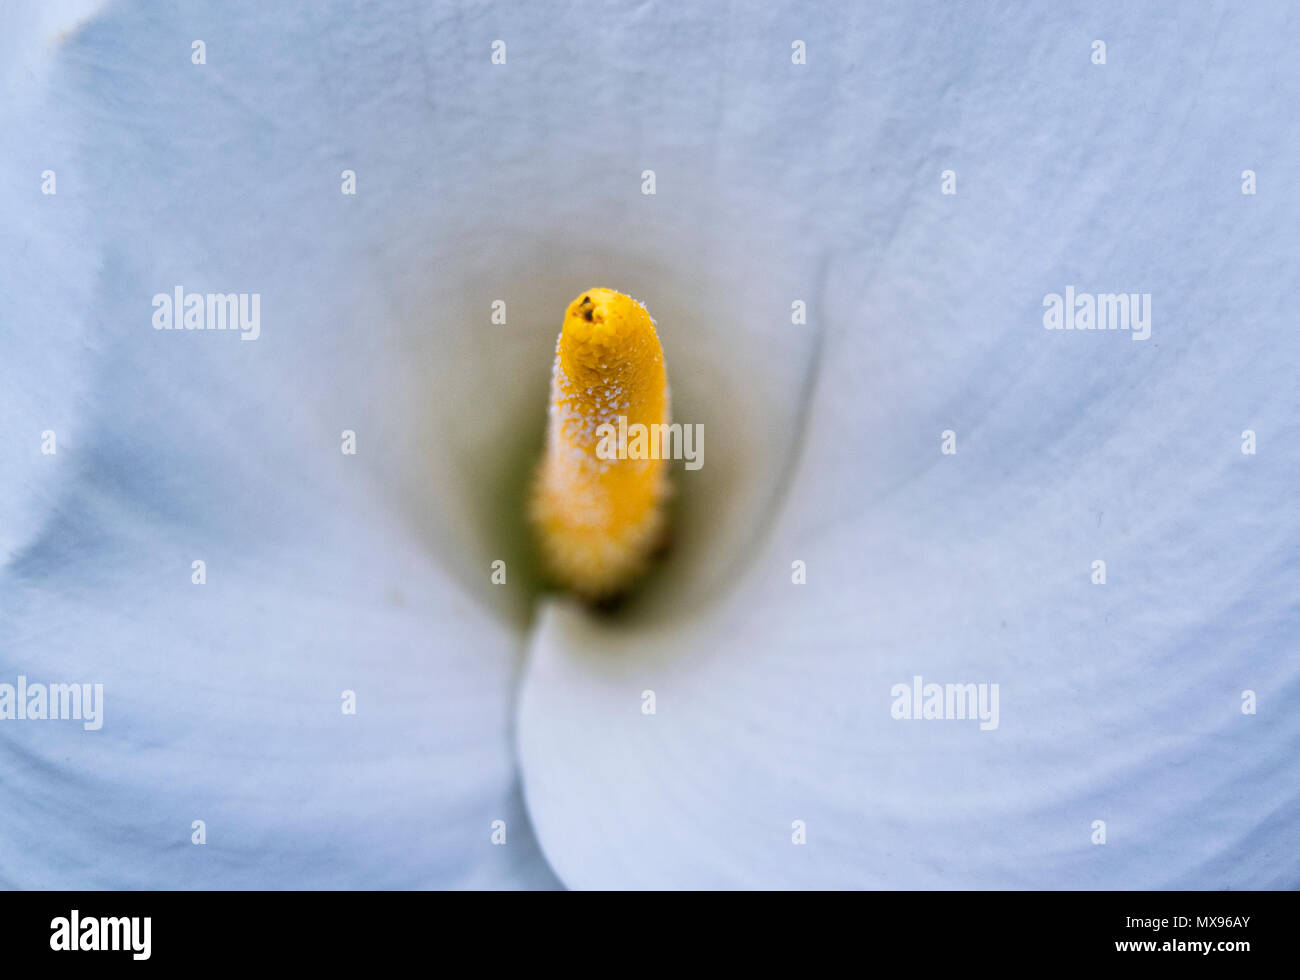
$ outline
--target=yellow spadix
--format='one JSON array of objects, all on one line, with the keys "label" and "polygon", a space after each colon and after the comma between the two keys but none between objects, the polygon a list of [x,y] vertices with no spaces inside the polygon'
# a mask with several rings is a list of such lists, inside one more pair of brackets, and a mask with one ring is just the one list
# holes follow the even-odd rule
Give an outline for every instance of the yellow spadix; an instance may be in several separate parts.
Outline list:
[{"label": "yellow spadix", "polygon": [[539,535],[544,563],[553,579],[589,600],[608,598],[622,591],[645,566],[665,532],[664,504],[669,491],[667,465],[663,459],[619,458],[606,434],[623,426],[668,425],[671,416],[663,352],[651,317],[639,302],[612,289],[596,288],[582,292],[567,309],[558,341],[552,376],[546,450],[536,477],[530,515]]}]

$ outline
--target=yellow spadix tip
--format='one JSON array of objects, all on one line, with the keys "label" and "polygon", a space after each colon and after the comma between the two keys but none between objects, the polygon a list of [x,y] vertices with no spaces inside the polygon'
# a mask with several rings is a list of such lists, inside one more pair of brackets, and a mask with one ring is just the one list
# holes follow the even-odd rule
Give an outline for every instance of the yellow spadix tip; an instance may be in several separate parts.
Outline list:
[{"label": "yellow spadix tip", "polygon": [[533,490],[530,515],[539,537],[544,565],[557,583],[593,601],[618,595],[646,566],[665,531],[664,503],[670,491],[664,459],[619,458],[618,440],[609,437],[621,427],[667,425],[671,418],[663,351],[651,316],[639,302],[610,288],[594,288],[582,293],[567,307],[557,345],[552,375],[546,447]]}]

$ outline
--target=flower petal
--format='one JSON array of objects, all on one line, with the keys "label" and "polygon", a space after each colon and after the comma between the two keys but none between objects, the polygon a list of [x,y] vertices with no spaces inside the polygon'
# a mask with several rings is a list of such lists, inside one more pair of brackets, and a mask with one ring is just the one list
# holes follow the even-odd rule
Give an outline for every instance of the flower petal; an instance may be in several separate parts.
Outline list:
[{"label": "flower petal", "polygon": [[[874,254],[854,243],[834,262],[824,306],[831,328],[800,465],[781,515],[725,596],[697,615],[665,609],[651,622],[600,621],[567,604],[549,607],[535,633],[518,714],[525,796],[546,855],[566,885],[581,887],[1291,887],[1300,875],[1300,719],[1286,708],[1300,690],[1293,644],[1300,513],[1294,506],[1300,361],[1292,307],[1298,278],[1291,255],[1297,134],[1275,113],[1300,93],[1278,12],[1160,21],[1124,6],[1096,31],[1113,42],[1107,66],[1089,64],[1090,29],[1035,12],[1008,24],[976,9],[945,13],[943,33],[879,20],[856,35],[894,39],[872,51],[883,86],[859,123],[923,154],[916,172],[876,177],[871,198],[895,201],[887,248]],[[1079,291],[1152,293],[1152,336],[1043,330],[1041,298],[1070,284]],[[999,685],[1000,721],[894,719],[895,686],[923,683]],[[853,219],[862,167],[827,151],[824,175]],[[1257,167],[1279,179],[1266,198],[1241,194],[1240,171]],[[940,172],[956,171],[959,194],[940,196]],[[807,585],[793,584],[793,561],[806,562]],[[1258,434],[1258,452],[1243,454],[1245,429]],[[1107,562],[1107,584],[1092,584],[1097,559]],[[941,433],[951,429],[958,452],[943,455]],[[712,460],[738,451],[714,439]]]},{"label": "flower petal", "polygon": [[[39,527],[54,488],[69,472],[57,450],[77,445],[87,379],[87,323],[96,257],[89,244],[85,211],[68,192],[71,175],[63,164],[76,142],[72,133],[50,133],[50,117],[59,110],[48,85],[54,55],[95,3],[31,5],[6,9],[0,43],[0,131],[5,136],[0,158],[0,248],[0,308],[4,310],[5,350],[0,360],[0,446],[4,448],[5,478],[0,484],[0,562],[12,556]],[[80,267],[88,271],[83,277],[67,273]]]},{"label": "flower petal", "polygon": [[[304,522],[269,540],[229,519],[205,527],[179,522],[134,484],[130,457],[96,460],[99,472],[66,500],[40,538],[5,570],[0,586],[6,596],[0,680],[12,684],[103,684],[101,729],[89,731],[77,720],[0,721],[0,754],[7,799],[0,834],[8,843],[0,875],[9,886],[53,888],[322,887],[481,887],[545,885],[552,880],[537,851],[518,797],[508,735],[518,636],[461,591],[400,529],[354,518]],[[213,485],[213,492],[258,508],[235,483]],[[505,821],[505,846],[493,846],[494,821]],[[196,821],[204,821],[205,846],[191,843]],[[204,560],[202,585],[191,559]]]},{"label": "flower petal", "polygon": [[[396,511],[467,588],[480,589],[489,561],[505,559],[522,587],[530,578],[523,494],[542,444],[550,363],[562,313],[574,290],[599,282],[642,299],[658,322],[669,366],[675,418],[754,451],[717,460],[696,475],[681,504],[681,545],[663,589],[679,598],[719,580],[777,494],[817,343],[827,251],[814,234],[774,234],[754,201],[810,200],[820,173],[747,152],[780,136],[746,114],[730,118],[724,91],[701,92],[681,79],[714,64],[708,50],[655,60],[651,74],[626,70],[643,45],[672,50],[680,25],[632,11],[594,23],[587,11],[522,10],[500,24],[478,11],[459,21],[419,2],[309,9],[301,18],[252,2],[224,9],[220,20],[181,11],[119,6],[81,30],[69,45],[55,83],[65,117],[51,129],[78,133],[77,190],[104,232],[106,259],[98,331],[105,343],[188,363],[185,380],[204,397],[239,386],[250,425],[302,426],[304,438],[337,444],[342,429],[355,431],[368,485]],[[233,336],[150,330],[150,298],[180,287],[187,291],[260,293],[263,325],[256,343],[235,343]],[[715,116],[704,168],[699,147],[666,140],[684,114]],[[484,589],[484,599],[522,627],[527,622],[531,588]],[[791,221],[815,223],[838,203],[823,194],[816,212],[790,211]],[[490,45],[499,33],[511,39],[509,64],[493,66]],[[750,56],[771,53],[771,40],[756,31],[741,39]],[[746,75],[743,83],[761,93],[784,91],[777,79]],[[760,412],[788,422],[755,431],[746,422]],[[795,299],[810,308],[808,325],[790,324]],[[706,17],[698,26],[722,42],[727,26]],[[657,194],[642,194],[645,169],[658,174]],[[188,39],[204,42],[205,62],[193,64]],[[833,132],[850,112],[818,123]],[[497,300],[505,303],[506,323],[492,320]],[[803,94],[815,102],[829,83]]]},{"label": "flower petal", "polygon": [[[60,480],[43,480],[0,515],[15,531],[0,579],[0,682],[104,684],[104,727],[88,732],[78,721],[0,720],[6,807],[0,880],[25,887],[488,887],[553,885],[519,802],[511,750],[511,707],[526,601],[488,581],[492,538],[469,506],[484,490],[464,487],[447,443],[420,439],[431,426],[467,446],[483,435],[431,419],[428,354],[458,350],[454,337],[391,303],[378,243],[406,204],[376,179],[374,200],[348,212],[337,179],[348,153],[330,138],[356,139],[352,152],[368,152],[393,117],[382,112],[362,127],[335,126],[318,76],[282,80],[277,69],[318,39],[256,4],[228,24],[188,19],[184,12],[118,4],[59,43],[41,142],[59,175],[57,203],[76,218],[60,226],[24,210],[17,230],[39,237],[32,284],[5,278],[6,291],[32,300],[0,363],[34,387],[76,401],[73,423],[56,416]],[[235,331],[153,330],[151,297],[184,291],[259,294],[262,332],[252,343]],[[22,396],[2,419],[7,437],[36,448],[49,412]],[[367,52],[369,75],[383,74],[389,51],[348,33],[348,49]],[[392,170],[416,172],[416,145],[392,150]],[[75,334],[37,335],[40,312]],[[432,245],[402,257],[408,271],[438,253]],[[208,63],[191,63],[190,37],[207,40]],[[357,432],[357,456],[340,453],[342,429]],[[375,24],[342,16],[331,28],[348,32]],[[68,298],[67,307],[42,307],[45,293]],[[192,843],[195,821],[205,821],[206,845]],[[412,474],[434,472],[420,496]],[[411,481],[393,494],[393,472]],[[417,351],[401,344],[425,334]]]}]

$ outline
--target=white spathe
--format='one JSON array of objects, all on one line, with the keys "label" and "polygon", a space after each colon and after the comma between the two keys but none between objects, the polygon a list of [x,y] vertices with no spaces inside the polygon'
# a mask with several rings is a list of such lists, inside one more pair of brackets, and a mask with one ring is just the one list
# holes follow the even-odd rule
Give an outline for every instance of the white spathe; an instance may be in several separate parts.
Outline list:
[{"label": "white spathe", "polygon": [[[1165,15],[1114,3],[1076,23],[1068,12],[793,6],[749,13],[536,5],[506,12],[413,2],[294,8],[249,2],[203,12],[119,4],[63,34],[41,19],[38,55],[9,72],[0,175],[31,192],[4,199],[5,302],[3,437],[22,452],[0,497],[6,563],[0,577],[0,680],[104,682],[105,728],[0,722],[0,756],[18,804],[2,816],[2,879],[15,886],[534,886],[553,883],[519,803],[518,777],[548,862],[569,886],[1275,886],[1295,883],[1298,722],[1280,707],[1294,697],[1296,346],[1290,322],[1296,136],[1279,109],[1300,96],[1279,12]],[[647,303],[665,342],[676,420],[706,426],[708,465],[685,474],[674,556],[630,615],[611,624],[559,603],[530,622],[520,486],[540,442],[554,331],[579,288],[618,287]],[[1153,293],[1152,337],[1043,330],[1041,297],[1064,290]],[[891,719],[890,688],[913,678],[1000,684],[1000,725]],[[150,297],[174,290],[260,294],[261,335],[152,330]],[[48,460],[33,429],[50,415],[73,436]],[[1238,193],[1247,166],[1261,172],[1259,197]],[[1108,65],[1090,63],[1093,36],[1108,38]],[[1238,451],[1246,427],[1262,433],[1255,457]],[[58,171],[57,198],[38,191],[45,167]],[[1240,714],[1245,688],[1259,692],[1259,715]],[[209,844],[190,844],[191,820],[205,819]],[[342,691],[357,691],[358,715],[340,715]],[[510,567],[508,586],[491,585],[491,561]],[[207,561],[207,585],[190,584],[192,560]],[[1088,581],[1095,558],[1107,560],[1107,585]],[[491,845],[495,819],[507,820],[509,844]],[[943,430],[956,431],[957,455],[939,454]],[[791,561],[807,562],[807,585],[791,583]]]},{"label": "white spathe", "polygon": [[[753,560],[735,564],[731,590],[703,614],[625,629],[603,625],[564,603],[547,609],[533,635],[517,731],[528,804],[551,866],[572,887],[1201,888],[1293,887],[1300,878],[1300,720],[1290,708],[1300,684],[1295,638],[1300,508],[1295,507],[1300,363],[1294,312],[1295,133],[1281,115],[1299,87],[1274,15],[1160,18],[1115,5],[1083,25],[1041,14],[1001,23],[974,11],[951,13],[943,35],[916,46],[883,29],[875,53],[895,71],[890,113],[864,110],[856,126],[893,137],[836,186],[857,221],[856,194],[894,202],[893,221],[870,225],[859,263],[843,260],[821,311],[829,330],[797,479]],[[1041,298],[1071,282],[1096,292],[1150,291],[1155,299],[1152,337],[1043,330]],[[999,684],[999,728],[981,732],[977,721],[893,719],[893,685],[925,682]],[[1263,159],[1284,184],[1270,202],[1240,194],[1240,170]],[[1092,31],[1116,39],[1105,69],[1085,57]],[[1241,432],[1268,432],[1269,452],[1243,456]],[[940,196],[940,171],[957,170],[957,196]],[[1093,560],[1107,561],[1107,584],[1091,583]],[[807,585],[792,583],[793,561],[805,562]],[[1242,714],[1246,690],[1258,696],[1258,714]],[[955,433],[956,454],[942,453],[944,431]],[[916,167],[880,173],[911,153]]]},{"label": "white spathe", "polygon": [[[5,231],[49,244],[3,274],[15,327],[0,364],[26,387],[4,435],[22,443],[27,476],[6,488],[0,665],[11,682],[104,684],[106,721],[95,742],[73,738],[75,723],[4,722],[0,736],[18,805],[6,813],[7,881],[24,886],[289,887],[531,886],[553,884],[519,803],[511,718],[531,595],[520,485],[540,445],[554,332],[573,291],[603,280],[648,298],[680,351],[674,393],[681,412],[746,440],[751,451],[713,468],[683,509],[678,591],[718,573],[777,492],[796,429],[791,423],[748,434],[745,422],[764,407],[793,420],[811,368],[814,335],[786,336],[788,289],[817,289],[812,241],[788,251],[739,190],[705,196],[712,184],[655,147],[656,166],[675,175],[673,194],[642,202],[639,172],[613,158],[651,155],[614,142],[583,157],[581,174],[548,169],[482,121],[474,108],[518,96],[489,75],[462,91],[474,29],[453,30],[424,5],[288,15],[252,3],[221,16],[121,5],[74,29],[32,31],[46,49],[39,76],[22,80],[21,99],[34,105],[4,146],[59,171],[56,199],[70,217],[56,226],[34,176]],[[261,334],[247,343],[234,331],[153,330],[153,295],[257,293]],[[59,406],[57,471],[38,452],[47,405]],[[590,76],[572,94],[604,103],[611,125],[619,118],[616,94]],[[508,587],[493,586],[488,570],[499,557],[509,565]],[[190,62],[189,39],[206,41],[207,64]],[[356,691],[357,716],[341,714],[343,691]],[[207,844],[191,844],[192,821],[205,821]],[[506,325],[489,319],[497,298],[510,310]],[[492,844],[494,821],[507,821],[507,844]],[[746,236],[751,252],[731,254],[731,235]],[[192,584],[193,561],[205,561],[206,585]],[[342,194],[347,170],[357,173],[356,196]],[[657,212],[623,213],[629,196]]]}]

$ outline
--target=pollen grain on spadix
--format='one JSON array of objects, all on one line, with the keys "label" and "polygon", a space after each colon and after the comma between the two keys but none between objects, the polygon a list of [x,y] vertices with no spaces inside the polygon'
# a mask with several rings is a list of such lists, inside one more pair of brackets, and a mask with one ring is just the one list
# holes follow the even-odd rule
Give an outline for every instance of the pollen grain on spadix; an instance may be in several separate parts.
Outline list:
[{"label": "pollen grain on spadix", "polygon": [[529,514],[538,535],[544,566],[556,582],[591,601],[619,595],[644,568],[665,534],[664,504],[669,494],[668,468],[663,458],[629,458],[617,434],[633,426],[666,426],[671,418],[664,356],[652,318],[640,302],[609,288],[593,288],[578,295],[565,312],[553,366],[546,445],[533,490]]}]

